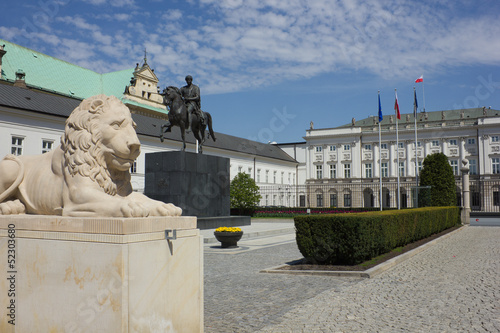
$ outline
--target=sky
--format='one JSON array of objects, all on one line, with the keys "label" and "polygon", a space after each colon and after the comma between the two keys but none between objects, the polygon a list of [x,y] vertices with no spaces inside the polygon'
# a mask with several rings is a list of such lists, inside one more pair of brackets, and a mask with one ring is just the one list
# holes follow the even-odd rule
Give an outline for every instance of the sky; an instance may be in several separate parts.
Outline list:
[{"label": "sky", "polygon": [[[202,109],[212,114],[215,131],[262,142],[302,142],[312,120],[315,129],[336,127],[378,114],[377,94],[379,90],[384,117],[394,114],[394,96],[397,91],[401,113],[413,113],[413,87],[416,87],[419,111],[436,111],[487,106],[500,110],[500,0],[339,0],[181,0],[177,1],[147,0],[27,0],[23,1],[3,1],[0,5],[0,38],[101,73],[133,68],[143,59],[146,49],[148,64],[155,69],[161,87],[185,85],[184,76],[193,75],[193,83],[200,87]],[[422,74],[424,83],[414,83]]]}]

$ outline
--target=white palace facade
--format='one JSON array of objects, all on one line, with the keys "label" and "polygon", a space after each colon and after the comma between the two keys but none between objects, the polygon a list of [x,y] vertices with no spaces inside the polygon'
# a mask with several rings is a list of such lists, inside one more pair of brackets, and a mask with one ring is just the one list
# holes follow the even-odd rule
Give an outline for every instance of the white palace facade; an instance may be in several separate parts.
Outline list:
[{"label": "white palace facade", "polygon": [[278,145],[285,151],[298,160],[298,176],[303,186],[297,189],[298,206],[323,207],[380,207],[380,175],[382,179],[382,196],[381,200],[383,207],[397,207],[397,177],[399,172],[400,183],[401,207],[413,207],[413,189],[416,185],[416,174],[422,167],[422,161],[428,154],[443,153],[447,156],[456,178],[457,188],[457,203],[460,203],[462,161],[468,161],[471,183],[472,205],[477,209],[485,205],[492,206],[498,211],[500,200],[498,185],[500,176],[500,111],[487,108],[467,109],[417,113],[417,142],[415,146],[415,122],[413,114],[402,115],[402,119],[398,121],[399,140],[397,143],[395,117],[385,115],[380,124],[382,138],[379,142],[379,130],[378,117],[371,117],[335,128],[311,129],[306,131],[305,142]]}]

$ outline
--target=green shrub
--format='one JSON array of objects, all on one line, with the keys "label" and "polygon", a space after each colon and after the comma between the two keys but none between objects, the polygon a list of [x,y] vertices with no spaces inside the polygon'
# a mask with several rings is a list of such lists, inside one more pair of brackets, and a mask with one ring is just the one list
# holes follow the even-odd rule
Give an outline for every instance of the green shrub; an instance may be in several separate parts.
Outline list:
[{"label": "green shrub", "polygon": [[239,215],[252,215],[255,208],[261,199],[261,195],[259,193],[259,188],[254,181],[248,174],[244,173],[238,173],[235,177],[231,182],[230,187],[230,208],[239,210]]},{"label": "green shrub", "polygon": [[456,225],[460,223],[459,209],[455,207],[430,207],[424,208],[392,211],[323,215],[298,216],[294,218],[296,231],[296,239],[298,247],[303,256],[311,262],[317,264],[337,264],[354,265],[390,251],[395,248],[422,239]]},{"label": "green shrub", "polygon": [[442,153],[436,153],[427,156],[423,162],[423,168],[420,175],[420,186],[431,186],[431,206],[456,206],[456,198],[455,179],[453,174],[453,170],[448,161],[448,158]]}]

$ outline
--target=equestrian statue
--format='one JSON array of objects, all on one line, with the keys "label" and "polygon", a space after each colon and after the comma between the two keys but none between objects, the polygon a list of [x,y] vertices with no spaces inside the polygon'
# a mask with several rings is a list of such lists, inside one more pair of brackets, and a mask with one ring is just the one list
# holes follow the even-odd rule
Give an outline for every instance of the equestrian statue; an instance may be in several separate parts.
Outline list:
[{"label": "equestrian statue", "polygon": [[209,131],[207,138],[212,137],[213,141],[216,141],[212,126],[212,118],[210,113],[201,111],[200,100],[200,91],[198,86],[192,84],[192,77],[189,75],[185,77],[187,85],[179,89],[173,86],[168,86],[162,93],[164,103],[167,107],[169,111],[167,122],[161,126],[160,140],[164,142],[164,133],[171,132],[172,126],[178,126],[181,131],[181,135],[183,143],[183,152],[186,148],[185,137],[186,132],[192,131],[198,143],[198,152],[202,154],[202,147],[205,140],[205,132],[208,124]]}]

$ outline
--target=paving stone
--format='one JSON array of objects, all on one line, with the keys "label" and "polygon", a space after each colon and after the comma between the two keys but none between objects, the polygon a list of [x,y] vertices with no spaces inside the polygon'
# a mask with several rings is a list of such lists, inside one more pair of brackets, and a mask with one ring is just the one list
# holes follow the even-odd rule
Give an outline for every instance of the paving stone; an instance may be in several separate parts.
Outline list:
[{"label": "paving stone", "polygon": [[324,329],[339,332],[498,332],[500,309],[500,299],[498,289],[500,282],[500,228],[492,227],[468,227],[463,230],[439,242],[426,250],[389,270],[373,278],[350,284],[340,290],[326,290],[294,307],[283,316],[279,324],[271,324],[258,332],[320,332]]}]

